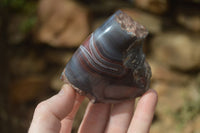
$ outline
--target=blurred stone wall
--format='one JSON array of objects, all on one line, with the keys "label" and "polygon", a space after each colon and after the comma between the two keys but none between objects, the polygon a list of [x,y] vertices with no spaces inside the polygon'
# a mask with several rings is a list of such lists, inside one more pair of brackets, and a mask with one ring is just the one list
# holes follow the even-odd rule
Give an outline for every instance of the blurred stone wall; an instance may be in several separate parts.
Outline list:
[{"label": "blurred stone wall", "polygon": [[[30,122],[32,118],[32,114],[37,103],[51,96],[57,92],[63,84],[60,80],[60,75],[65,65],[75,51],[84,39],[107,19],[111,14],[120,9],[127,13],[135,20],[142,24],[148,29],[150,33],[144,45],[144,50],[152,69],[152,78],[151,87],[157,91],[159,96],[159,100],[151,130],[152,133],[199,133],[200,129],[200,15],[200,0],[94,0],[30,0],[28,3],[23,0],[19,0],[19,3],[15,4],[4,2],[4,6],[1,10],[1,20],[0,27],[2,32],[0,37],[1,49],[1,65],[0,69],[1,75],[1,99],[0,103],[2,108],[0,110],[0,133],[14,132],[27,132]],[[85,101],[79,112],[74,125],[73,132],[76,132],[87,102]]]}]

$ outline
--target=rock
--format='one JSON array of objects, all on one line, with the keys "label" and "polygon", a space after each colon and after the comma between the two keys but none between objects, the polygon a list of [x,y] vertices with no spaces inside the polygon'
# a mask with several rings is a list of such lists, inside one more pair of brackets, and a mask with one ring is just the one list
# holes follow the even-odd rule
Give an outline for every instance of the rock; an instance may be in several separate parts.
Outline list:
[{"label": "rock", "polygon": [[199,89],[199,93],[200,91],[200,73],[198,73],[195,83],[196,83]]},{"label": "rock", "polygon": [[161,28],[162,24],[161,19],[157,16],[153,15],[149,13],[145,13],[145,12],[133,9],[121,9],[125,12],[133,18],[133,19],[146,27],[150,33],[157,34],[161,32],[162,26]]},{"label": "rock", "polygon": [[185,28],[190,30],[194,32],[200,32],[200,14],[199,16],[200,12],[199,8],[200,6],[200,2],[198,2],[194,0],[184,0],[180,1],[172,1],[175,2],[171,4],[174,4],[173,11],[174,9],[174,13],[176,20],[174,20]]},{"label": "rock", "polygon": [[65,50],[61,49],[50,49],[49,51],[49,49],[45,51],[44,56],[46,61],[52,64],[64,65],[69,61],[72,56],[74,52],[74,51]]},{"label": "rock", "polygon": [[149,60],[147,59],[151,67],[152,73],[152,81],[159,82],[163,82],[173,84],[180,84],[180,85],[184,84],[188,84],[190,82],[190,78],[192,78],[186,74],[185,74],[172,70],[166,66],[161,63],[157,62],[153,60]]},{"label": "rock", "polygon": [[51,89],[56,90],[56,91],[60,90],[60,89],[64,83],[60,78],[60,76],[63,70],[63,68],[71,58],[74,52],[73,50],[57,49],[47,49],[44,53],[45,61],[46,61],[53,66],[52,68],[48,69],[48,77],[50,77],[50,85]]},{"label": "rock", "polygon": [[177,22],[182,25],[188,29],[193,31],[196,32],[200,32],[200,18],[199,14],[197,15],[198,14],[194,15],[188,15],[181,13],[179,13],[177,17]]},{"label": "rock", "polygon": [[80,5],[79,5],[73,1],[67,0],[40,0],[39,5],[38,13],[39,15],[39,19],[40,23],[39,28],[37,35],[38,40],[41,42],[47,43],[53,46],[58,47],[62,46],[63,47],[76,47],[80,45],[85,38],[89,33],[88,16],[88,12],[85,8]]},{"label": "rock", "polygon": [[61,74],[63,71],[63,67],[60,67],[56,69],[55,67],[54,70],[51,71],[51,73],[49,73],[50,81],[50,85],[51,89],[58,91],[59,91],[64,83],[61,79]]},{"label": "rock", "polygon": [[200,42],[199,36],[196,36],[192,34],[180,32],[174,32],[176,31],[172,32],[168,32],[160,34],[154,38],[151,45],[152,45],[152,53],[155,59],[156,59],[162,63],[173,68],[175,68],[183,71],[187,71],[195,69],[199,69],[200,67]]},{"label": "rock", "polygon": [[12,17],[9,24],[8,29],[8,35],[9,39],[8,42],[12,44],[16,44],[20,43],[24,38],[25,40],[26,34],[26,33],[27,32],[23,31],[22,26],[23,28],[23,24],[28,18],[29,17],[25,16],[16,15]]},{"label": "rock", "polygon": [[177,126],[180,122],[176,122],[176,125],[174,122],[174,117],[172,114],[174,113],[180,108],[184,105],[185,100],[182,95],[184,93],[187,91],[189,91],[181,86],[173,85],[169,84],[171,83],[158,82],[154,82],[151,87],[157,91],[159,100],[157,105],[156,110],[157,121],[152,125],[151,130],[152,133],[158,133],[162,130],[163,133],[169,133],[167,132],[174,133],[175,133]]},{"label": "rock", "polygon": [[200,132],[200,115],[198,115],[198,118],[197,116],[194,122],[194,133],[198,133],[199,130]]},{"label": "rock", "polygon": [[[153,83],[151,88],[155,89],[157,91],[159,99],[158,102],[156,110],[157,121],[152,125],[151,132],[159,133],[163,129],[163,133],[167,133],[170,132],[175,133],[179,133],[178,128],[180,128],[180,133],[184,131],[186,127],[187,123],[183,123],[187,121],[189,125],[189,123],[193,121],[190,117],[191,112],[192,113],[196,113],[196,107],[194,111],[193,109],[196,102],[195,98],[192,97],[196,94],[195,90],[198,88],[193,87],[190,85],[175,85],[170,83],[160,82],[159,81]],[[189,108],[192,103],[192,109],[190,110],[186,110],[190,112],[186,112],[185,113],[185,108]],[[181,114],[184,114],[187,113],[187,116]],[[190,122],[189,121],[185,120],[190,120]],[[194,129],[194,127],[191,128]],[[188,101],[190,100],[191,102]]]},{"label": "rock", "polygon": [[60,78],[60,75],[56,74],[58,75],[56,75],[51,79],[50,86],[53,90],[57,90],[57,91],[61,89],[61,88],[64,83]]},{"label": "rock", "polygon": [[46,77],[39,75],[35,75],[37,76],[31,76],[15,79],[17,80],[12,81],[12,83],[10,85],[11,92],[10,93],[10,98],[13,103],[24,103],[28,102],[32,100],[34,100],[43,94],[44,94],[44,90],[47,88],[48,84],[48,79]]},{"label": "rock", "polygon": [[99,27],[106,21],[106,17],[104,18],[93,19],[95,20],[93,21],[92,22],[92,31],[94,31]]},{"label": "rock", "polygon": [[[158,103],[156,110],[156,120],[153,124],[151,128],[151,132],[155,133],[159,133],[162,129],[164,133],[172,132],[177,133],[182,132],[187,133],[190,131],[198,131],[199,128],[197,128],[199,120],[198,118],[200,109],[199,103],[200,99],[200,92],[198,92],[199,88],[198,84],[195,83],[197,82],[192,82],[198,80],[198,76],[196,77],[190,78],[189,83],[186,83],[186,85],[182,84],[177,84],[169,82],[159,81],[159,80],[152,82],[152,84],[151,88],[155,89],[157,91],[158,95],[159,98]],[[163,76],[165,76],[165,73],[163,73]]]},{"label": "rock", "polygon": [[26,53],[24,49],[20,49],[23,51],[18,51],[18,54],[16,54],[17,52],[13,56],[9,62],[10,64],[10,69],[13,76],[17,76],[17,77],[21,76],[25,76],[31,74],[40,73],[45,70],[46,66],[46,63],[43,58],[36,54],[35,51],[33,51],[27,50]]},{"label": "rock", "polygon": [[194,119],[196,120],[193,120],[187,123],[187,124],[184,128],[184,129],[182,133],[198,133],[200,130],[200,115],[199,115]]},{"label": "rock", "polygon": [[[172,120],[169,116],[168,118],[162,121],[158,121],[152,124],[150,129],[150,133],[160,133],[162,130],[162,133],[170,133],[168,132],[173,133],[182,133],[177,131],[178,130],[176,126],[177,124],[178,123],[174,123],[173,118]],[[169,122],[166,122],[167,121]]]},{"label": "rock", "polygon": [[134,3],[136,6],[146,10],[157,14],[161,14],[167,11],[168,5],[168,1],[166,0],[135,0]]},{"label": "rock", "polygon": [[[186,86],[180,85],[176,85],[168,83],[162,82],[157,82],[153,83],[151,88],[155,89],[157,91],[159,98],[158,107],[157,109],[158,113],[167,113],[164,111],[176,112],[179,108],[183,106],[185,101],[184,101],[183,97],[186,96],[183,94],[185,94],[189,91]],[[170,115],[168,114],[164,115],[160,115],[163,117],[168,117],[165,115]],[[174,102],[175,101],[177,102]]]},{"label": "rock", "polygon": [[174,0],[170,2],[171,8],[170,12],[174,14],[171,16],[175,17],[175,21],[179,24],[183,26],[183,28],[189,29],[190,30],[194,32],[200,32],[200,9],[199,11],[200,4],[199,0]]}]

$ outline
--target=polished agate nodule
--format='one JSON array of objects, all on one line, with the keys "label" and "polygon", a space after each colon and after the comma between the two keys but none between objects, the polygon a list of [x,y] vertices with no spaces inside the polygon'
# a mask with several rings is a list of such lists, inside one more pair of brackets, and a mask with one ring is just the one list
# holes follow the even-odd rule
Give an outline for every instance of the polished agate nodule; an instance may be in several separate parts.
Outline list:
[{"label": "polished agate nodule", "polygon": [[114,103],[137,97],[142,95],[148,89],[150,81],[151,73],[150,68],[148,64],[145,60],[145,56],[142,50],[142,44],[148,33],[146,29],[141,25],[133,20],[127,15],[121,11],[118,11],[113,15],[100,27],[87,38],[84,43],[80,46],[67,64],[62,74],[62,79],[66,82],[72,85],[78,92],[87,96],[94,102]]}]

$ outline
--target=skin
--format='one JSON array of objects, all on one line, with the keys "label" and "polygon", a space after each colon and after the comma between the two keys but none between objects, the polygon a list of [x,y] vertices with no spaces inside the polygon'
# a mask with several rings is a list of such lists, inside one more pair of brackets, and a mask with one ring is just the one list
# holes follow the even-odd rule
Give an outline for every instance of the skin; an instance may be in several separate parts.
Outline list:
[{"label": "skin", "polygon": [[[102,132],[109,133],[148,133],[150,128],[156,106],[158,98],[157,97],[157,93],[151,89],[145,93],[140,99],[137,104],[136,108],[134,109],[135,104],[135,100],[132,100],[117,104],[104,104],[100,103],[96,104],[90,103],[88,105],[83,119],[78,131],[78,133],[104,133]],[[76,93],[72,87],[68,85],[64,85],[59,93],[52,97],[38,104],[36,108],[34,113],[32,122],[29,129],[28,133],[70,133],[72,128],[73,121],[77,111],[83,100],[85,96],[81,96]]]}]

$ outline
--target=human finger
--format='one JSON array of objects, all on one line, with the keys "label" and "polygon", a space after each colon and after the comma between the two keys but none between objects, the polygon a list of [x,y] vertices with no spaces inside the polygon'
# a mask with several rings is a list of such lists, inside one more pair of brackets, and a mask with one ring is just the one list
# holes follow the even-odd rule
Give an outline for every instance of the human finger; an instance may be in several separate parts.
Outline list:
[{"label": "human finger", "polygon": [[75,116],[81,104],[85,97],[80,95],[77,93],[76,92],[76,96],[75,100],[76,99],[72,110],[61,122],[61,128],[60,133],[70,133],[71,131],[74,119]]},{"label": "human finger", "polygon": [[140,99],[138,102],[135,112],[129,127],[128,132],[129,133],[148,133],[150,128],[156,106],[158,98],[156,91],[152,89],[151,89],[145,93]]},{"label": "human finger", "polygon": [[78,132],[81,133],[100,133],[104,132],[109,116],[110,110],[110,104],[94,103],[96,104],[94,104],[90,102],[91,103],[89,103],[87,108],[83,119]]},{"label": "human finger", "polygon": [[130,122],[131,121],[134,109],[134,106],[135,100],[128,100],[130,101],[121,102],[123,103],[114,104],[110,115],[109,121],[106,128],[106,133],[126,133],[128,129]]},{"label": "human finger", "polygon": [[60,92],[56,95],[47,100],[44,101],[39,104],[38,105],[35,110],[33,118],[29,131],[29,133],[59,133],[61,126],[61,120],[70,113],[73,107],[75,99],[75,94],[76,94],[74,90],[71,86],[67,85],[63,85],[63,86]]}]

